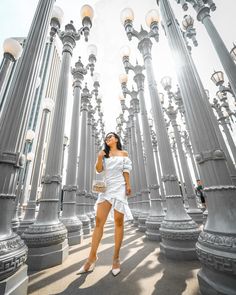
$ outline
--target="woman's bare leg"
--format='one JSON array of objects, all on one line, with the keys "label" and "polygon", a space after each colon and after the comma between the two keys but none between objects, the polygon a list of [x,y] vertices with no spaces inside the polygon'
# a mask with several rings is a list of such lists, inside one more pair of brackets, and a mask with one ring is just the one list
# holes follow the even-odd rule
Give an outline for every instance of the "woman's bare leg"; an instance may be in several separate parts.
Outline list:
[{"label": "woman's bare leg", "polygon": [[103,228],[112,205],[107,201],[105,201],[103,202],[98,204],[97,208],[96,217],[95,227],[93,232],[92,239],[91,247],[89,256],[87,261],[84,267],[85,270],[89,269],[91,263],[95,261],[97,256],[97,250],[103,234]]},{"label": "woman's bare leg", "polygon": [[113,268],[118,268],[119,266],[117,259],[119,259],[119,254],[121,246],[123,240],[124,230],[124,214],[121,213],[116,210],[114,210],[115,231],[115,245],[113,257]]}]

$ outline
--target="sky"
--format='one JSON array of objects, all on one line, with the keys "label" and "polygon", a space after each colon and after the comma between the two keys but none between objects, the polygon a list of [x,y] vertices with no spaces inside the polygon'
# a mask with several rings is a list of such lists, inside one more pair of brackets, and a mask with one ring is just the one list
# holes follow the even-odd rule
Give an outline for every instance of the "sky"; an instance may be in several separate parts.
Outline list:
[{"label": "sky", "polygon": [[[134,28],[139,31],[141,24],[146,30],[145,17],[146,13],[152,9],[157,9],[156,0],[147,0],[143,1],[139,0],[80,0],[57,0],[55,4],[61,7],[64,12],[64,22],[61,28],[72,19],[77,29],[81,27],[80,10],[83,4],[90,4],[94,9],[95,14],[89,38],[89,42],[85,43],[83,38],[78,42],[73,54],[72,67],[80,55],[82,56],[82,62],[87,63],[87,56],[86,49],[88,44],[95,44],[98,49],[97,61],[95,71],[101,74],[100,89],[100,93],[103,97],[102,108],[104,112],[105,126],[106,132],[114,131],[116,124],[115,119],[121,111],[120,103],[118,98],[121,91],[119,80],[119,75],[124,72],[120,54],[120,48],[124,45],[129,45],[131,49],[130,61],[134,64],[136,60],[142,65],[142,58],[137,48],[138,41],[134,38],[130,43],[128,40],[125,31],[120,20],[120,13],[123,8],[128,7],[132,8],[135,16],[134,23]],[[217,55],[208,35],[203,25],[197,21],[195,12],[189,4],[189,11],[184,12],[178,4],[173,0],[170,1],[180,24],[185,13],[193,16],[195,20],[195,27],[197,31],[197,38],[199,46],[192,49],[192,55],[205,88],[210,90],[211,99],[213,98],[217,90],[210,78],[214,70],[223,70]],[[11,37],[18,37],[27,36],[36,7],[38,0],[1,0],[0,7],[0,44],[3,44],[4,39]],[[233,42],[236,42],[236,24],[235,11],[236,5],[235,0],[215,0],[217,10],[211,14],[212,20],[229,50],[233,47]],[[168,43],[160,25],[160,40],[157,44],[153,39],[153,47],[152,51],[154,71],[158,87],[159,92],[163,92],[160,81],[163,76],[168,75],[173,76],[173,90],[175,90],[176,81],[174,64],[171,53],[168,47]],[[72,104],[72,86],[69,92],[65,133],[69,135]],[[151,109],[148,90],[145,94],[146,99],[147,109]],[[92,91],[92,79],[87,75],[85,80]],[[132,75],[130,75],[128,85],[130,89],[134,84]],[[2,48],[0,48],[0,56],[3,56]],[[233,99],[230,97],[230,104],[233,105]],[[126,103],[129,105],[129,98]],[[234,137],[236,133],[234,130]]]}]

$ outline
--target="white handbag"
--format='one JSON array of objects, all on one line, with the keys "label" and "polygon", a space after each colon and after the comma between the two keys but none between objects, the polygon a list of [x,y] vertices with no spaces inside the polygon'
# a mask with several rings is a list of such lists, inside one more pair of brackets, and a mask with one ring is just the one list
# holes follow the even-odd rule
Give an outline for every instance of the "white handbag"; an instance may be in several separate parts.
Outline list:
[{"label": "white handbag", "polygon": [[96,169],[95,167],[94,179],[92,185],[92,192],[95,193],[104,193],[106,190],[106,183],[104,179],[105,177],[105,171],[100,173],[96,173]]}]

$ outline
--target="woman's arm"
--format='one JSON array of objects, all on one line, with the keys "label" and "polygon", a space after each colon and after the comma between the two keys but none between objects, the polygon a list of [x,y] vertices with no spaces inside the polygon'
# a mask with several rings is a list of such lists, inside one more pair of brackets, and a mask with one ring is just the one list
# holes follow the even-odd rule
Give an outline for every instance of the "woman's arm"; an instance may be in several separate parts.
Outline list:
[{"label": "woman's arm", "polygon": [[[123,172],[123,174],[125,181],[126,191],[126,195],[131,195],[131,191],[130,178],[129,172]],[[127,151],[123,151],[123,156],[128,157],[128,153]]]},{"label": "woman's arm", "polygon": [[130,176],[128,172],[123,172],[123,174],[125,181],[126,191],[126,195],[130,195],[131,193],[130,178]]},{"label": "woman's arm", "polygon": [[100,173],[103,171],[103,157],[105,156],[105,152],[103,150],[101,151],[100,151],[97,158],[96,164],[95,168],[96,166],[96,170],[99,174]]}]

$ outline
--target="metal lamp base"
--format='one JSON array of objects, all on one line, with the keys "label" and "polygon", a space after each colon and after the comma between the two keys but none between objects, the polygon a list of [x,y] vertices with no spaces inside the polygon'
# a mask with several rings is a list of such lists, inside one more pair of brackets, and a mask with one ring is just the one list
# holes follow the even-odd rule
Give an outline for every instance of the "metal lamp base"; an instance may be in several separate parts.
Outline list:
[{"label": "metal lamp base", "polygon": [[61,264],[67,258],[68,254],[68,250],[69,248],[67,239],[60,243],[58,244],[45,247],[31,248],[29,248],[27,263],[29,267],[30,270],[34,270],[35,271],[44,269]]},{"label": "metal lamp base", "polygon": [[27,295],[28,282],[28,278],[27,273],[28,266],[24,264],[24,265],[21,266],[19,270],[9,277],[0,282],[0,294],[11,295]]},{"label": "metal lamp base", "polygon": [[166,257],[170,259],[187,261],[190,260],[197,260],[196,248],[195,247],[196,241],[183,241],[179,242],[177,241],[173,241],[172,245],[170,245],[169,241],[162,239],[162,241],[160,244],[160,252],[164,254],[165,256]]},{"label": "metal lamp base", "polygon": [[198,273],[198,278],[200,290],[202,295],[236,295],[236,277],[234,276],[226,275],[223,273],[219,273],[206,268],[203,266],[201,270]]}]

